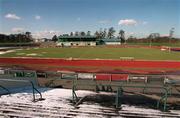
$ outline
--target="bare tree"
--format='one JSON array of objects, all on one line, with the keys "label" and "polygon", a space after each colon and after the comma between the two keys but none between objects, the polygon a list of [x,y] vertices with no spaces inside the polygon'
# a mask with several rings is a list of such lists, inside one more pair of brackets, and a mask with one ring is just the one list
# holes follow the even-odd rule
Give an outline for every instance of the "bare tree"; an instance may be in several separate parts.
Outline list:
[{"label": "bare tree", "polygon": [[83,31],[81,32],[80,33],[81,36],[85,36],[87,34]]},{"label": "bare tree", "polygon": [[159,38],[160,36],[160,34],[158,33],[151,33],[148,38],[153,39]]},{"label": "bare tree", "polygon": [[91,36],[91,31],[87,31],[87,36]]},{"label": "bare tree", "polygon": [[75,36],[78,36],[79,34],[79,32],[77,30],[75,33]]},{"label": "bare tree", "polygon": [[73,36],[73,32],[72,33],[71,31],[70,36]]},{"label": "bare tree", "polygon": [[109,27],[108,34],[108,38],[110,38],[110,39],[114,37],[114,33],[116,32],[114,28],[112,26],[110,29]]},{"label": "bare tree", "polygon": [[125,43],[125,31],[124,30],[120,30],[119,32],[119,36],[121,40],[121,43]]},{"label": "bare tree", "polygon": [[52,38],[52,42],[53,40],[54,42],[58,41],[58,39],[56,35],[55,34]]},{"label": "bare tree", "polygon": [[103,31],[101,27],[99,31],[100,39],[104,38],[103,37]]},{"label": "bare tree", "polygon": [[105,28],[103,32],[103,38],[106,38],[107,36],[107,29]]},{"label": "bare tree", "polygon": [[25,32],[26,39],[28,42],[32,41],[33,38],[32,37],[31,32]]},{"label": "bare tree", "polygon": [[99,39],[100,39],[100,35],[98,31],[97,31],[93,34]]}]

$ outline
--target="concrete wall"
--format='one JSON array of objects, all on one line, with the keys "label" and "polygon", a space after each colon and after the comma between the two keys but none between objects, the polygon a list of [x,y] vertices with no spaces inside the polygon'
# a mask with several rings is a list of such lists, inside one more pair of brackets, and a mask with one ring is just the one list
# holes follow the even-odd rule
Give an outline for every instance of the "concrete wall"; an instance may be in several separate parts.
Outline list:
[{"label": "concrete wall", "polygon": [[106,45],[121,45],[121,43],[119,42],[105,42]]},{"label": "concrete wall", "polygon": [[59,47],[64,46],[96,46],[96,42],[59,42],[58,41],[57,46],[61,46]]}]

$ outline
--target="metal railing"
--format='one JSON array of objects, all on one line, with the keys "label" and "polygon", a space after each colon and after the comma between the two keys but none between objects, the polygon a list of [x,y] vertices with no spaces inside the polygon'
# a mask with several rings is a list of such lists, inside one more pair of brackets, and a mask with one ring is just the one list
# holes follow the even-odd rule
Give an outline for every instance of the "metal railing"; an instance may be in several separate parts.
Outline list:
[{"label": "metal railing", "polygon": [[0,88],[4,89],[4,90],[8,92],[6,93],[2,93],[5,94],[9,94],[10,96],[11,92],[9,91],[10,90],[5,87],[1,85],[0,84]]},{"label": "metal railing", "polygon": [[[42,95],[40,91],[36,88],[35,87],[32,81],[28,80],[20,80],[6,79],[0,79],[0,81],[9,82],[14,82],[25,83],[29,83],[30,84],[32,88],[33,98],[33,102],[39,101],[40,100],[44,100],[44,98],[42,98]],[[36,99],[35,94],[36,91],[40,96],[40,98],[38,99]],[[3,86],[4,88],[3,89],[5,89],[9,91],[10,93],[10,91]],[[2,84],[1,87],[2,88]]]},{"label": "metal railing", "polygon": [[[116,108],[122,107],[121,106],[121,102],[119,98],[120,97],[122,96],[124,91],[123,89],[126,88],[141,88],[143,91],[144,93],[144,89],[158,89],[163,90],[163,97],[162,95],[158,101],[157,99],[157,108],[160,108],[160,103],[163,103],[163,111],[167,111],[167,100],[168,98],[171,94],[171,88],[172,90],[171,86],[139,86],[125,85],[121,84],[123,85],[115,85],[103,84],[103,86],[117,87],[117,90],[115,102]],[[75,91],[76,91],[78,85],[82,85],[80,84],[78,84],[78,80],[76,78],[74,81],[73,79],[72,85],[73,83],[72,88],[72,97],[74,102],[77,102],[78,101],[78,97]],[[96,86],[97,88],[98,84],[97,83],[95,84],[87,85],[90,86]]]}]

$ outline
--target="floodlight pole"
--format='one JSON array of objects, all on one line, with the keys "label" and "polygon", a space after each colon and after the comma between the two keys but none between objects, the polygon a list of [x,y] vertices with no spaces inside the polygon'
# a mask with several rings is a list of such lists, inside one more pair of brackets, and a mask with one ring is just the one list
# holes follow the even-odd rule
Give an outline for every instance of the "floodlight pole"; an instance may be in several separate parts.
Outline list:
[{"label": "floodlight pole", "polygon": [[152,39],[150,37],[150,43],[149,45],[151,48],[152,44]]}]

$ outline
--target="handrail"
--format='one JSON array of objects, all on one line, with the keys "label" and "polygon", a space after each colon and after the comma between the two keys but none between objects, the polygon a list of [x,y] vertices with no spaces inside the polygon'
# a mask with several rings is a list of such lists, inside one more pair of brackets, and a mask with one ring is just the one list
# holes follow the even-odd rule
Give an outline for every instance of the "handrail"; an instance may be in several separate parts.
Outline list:
[{"label": "handrail", "polygon": [[0,79],[0,81],[4,81],[15,82],[30,83],[31,87],[32,85],[33,98],[33,102],[37,101],[36,100],[35,95],[35,90],[40,96],[41,97],[37,100],[43,100],[42,95],[40,91],[36,89],[33,82],[29,80],[20,80],[6,79]]},{"label": "handrail", "polygon": [[[156,89],[157,88],[157,89],[163,89],[165,92],[168,92],[168,90],[167,87],[164,87],[164,86],[148,86],[146,85],[146,86],[133,86],[131,85],[131,86],[130,85],[113,85],[111,84],[111,86],[118,87],[120,86],[120,87],[129,87],[130,88],[136,87],[136,88],[155,88]],[[91,84],[87,86],[96,86],[97,84]],[[78,83],[76,83],[76,85],[82,85]],[[105,86],[109,85],[109,84],[103,84]],[[82,84],[83,85],[83,84]]]},{"label": "handrail", "polygon": [[[146,86],[148,85],[144,86],[140,85],[142,86],[138,85],[138,86],[129,85],[125,85],[121,84],[123,85],[110,85],[116,87],[123,89],[124,88],[140,88],[144,89],[145,88],[149,88],[160,89],[164,91],[163,93],[165,94],[160,98],[161,99],[157,101],[157,108],[159,108],[159,104],[162,100],[164,103],[164,105],[163,110],[166,111],[167,110],[166,106],[167,108],[167,101],[168,95],[172,94],[170,93],[169,92],[171,88],[168,86]],[[79,85],[82,85],[77,83],[79,82],[77,82],[78,80],[75,81],[74,79],[73,82],[72,90],[73,96],[73,102],[75,99],[75,97],[77,101],[76,93],[75,90],[76,90],[76,86]],[[96,86],[99,84],[90,84],[92,85],[88,85],[91,86]],[[103,84],[104,86],[108,86],[110,84]],[[118,89],[117,91],[119,91]]]}]

